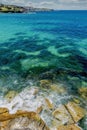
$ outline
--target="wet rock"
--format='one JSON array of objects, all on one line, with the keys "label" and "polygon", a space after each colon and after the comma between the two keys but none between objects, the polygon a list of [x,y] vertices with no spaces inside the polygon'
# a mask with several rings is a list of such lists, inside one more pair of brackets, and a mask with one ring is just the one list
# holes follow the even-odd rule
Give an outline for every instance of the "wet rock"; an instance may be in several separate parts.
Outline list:
[{"label": "wet rock", "polygon": [[56,130],[80,130],[82,129],[78,126],[74,124],[70,125],[67,125],[58,127],[58,129]]},{"label": "wet rock", "polygon": [[9,91],[5,96],[6,100],[7,99],[10,103],[11,101],[17,94],[17,92],[15,91]]},{"label": "wet rock", "polygon": [[83,98],[87,100],[87,87],[83,87],[79,88],[78,93],[79,91],[79,93]]},{"label": "wet rock", "polygon": [[46,130],[45,125],[46,124],[42,123],[40,124],[39,122],[27,119],[29,118],[27,117],[21,117],[17,118],[11,121],[8,126],[8,129],[5,130],[37,130],[35,129],[39,130],[43,130],[41,129]]},{"label": "wet rock", "polygon": [[0,108],[0,114],[6,113],[10,111],[6,108]]},{"label": "wet rock", "polygon": [[63,124],[73,124],[74,122],[72,118],[67,110],[64,105],[62,105],[58,107],[52,114],[58,121],[59,119],[60,125]]},{"label": "wet rock", "polygon": [[65,105],[67,109],[71,115],[74,121],[77,122],[85,116],[85,110],[77,104],[73,102],[70,102],[66,105]]},{"label": "wet rock", "polygon": [[44,88],[50,88],[51,82],[50,80],[40,80],[40,86]]},{"label": "wet rock", "polygon": [[39,90],[38,88],[35,88],[33,94],[34,95],[38,94]]},{"label": "wet rock", "polygon": [[54,107],[54,106],[52,102],[52,101],[47,98],[45,98],[45,100],[46,104],[49,109],[53,109]]},{"label": "wet rock", "polygon": [[7,113],[9,114],[5,114],[1,116],[0,117],[0,124],[1,130],[23,130],[21,129],[26,130],[43,130],[41,129],[45,130],[49,130],[49,129],[44,122],[39,116],[39,115],[34,112],[20,111],[16,111],[18,112],[14,114],[11,114]]},{"label": "wet rock", "polygon": [[52,91],[54,91],[60,94],[63,94],[67,92],[65,88],[62,86],[56,84],[52,84],[51,87]]},{"label": "wet rock", "polygon": [[5,130],[7,126],[10,121],[8,120],[6,121],[0,122],[0,130]]},{"label": "wet rock", "polygon": [[51,72],[46,72],[39,75],[40,80],[41,79],[47,79],[52,80],[54,78],[54,74]]},{"label": "wet rock", "polygon": [[73,98],[73,100],[76,104],[80,104],[80,100],[76,98]]},{"label": "wet rock", "polygon": [[43,106],[41,106],[37,108],[36,113],[39,113],[37,114],[41,113],[42,109],[43,111]]}]

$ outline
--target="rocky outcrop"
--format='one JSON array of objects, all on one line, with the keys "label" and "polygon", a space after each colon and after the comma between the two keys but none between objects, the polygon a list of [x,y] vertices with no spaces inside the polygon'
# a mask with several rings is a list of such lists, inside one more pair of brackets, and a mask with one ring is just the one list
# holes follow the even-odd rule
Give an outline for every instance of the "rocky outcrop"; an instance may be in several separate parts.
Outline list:
[{"label": "rocky outcrop", "polygon": [[[23,111],[19,110],[14,114],[9,114],[9,110],[6,108],[0,108],[0,130],[23,130],[21,129],[26,130],[51,130],[51,128],[50,128],[46,125],[45,120],[43,121],[41,117],[37,114],[41,112],[43,108],[41,107],[43,106],[40,106],[37,111],[37,113],[32,111]],[[85,115],[85,111],[84,109],[73,102],[69,102],[68,104],[59,106],[58,108],[54,110],[52,114],[55,119],[53,121],[52,125],[53,129],[58,130],[81,130],[81,128],[77,125],[76,124],[78,121],[82,119]],[[48,100],[47,102],[49,102]]]},{"label": "rocky outcrop", "polygon": [[57,127],[55,128],[58,128],[58,130],[81,130],[81,128],[75,124],[77,123],[77,122],[83,118],[86,114],[86,113],[85,109],[84,109],[77,104],[73,102],[68,102],[68,104],[62,105],[60,105],[56,110],[55,108],[55,112],[54,110],[52,114],[55,118],[56,119],[58,120],[54,120],[53,124]]},{"label": "rocky outcrop", "polygon": [[[23,130],[29,129],[34,130],[49,130],[47,129],[54,130],[72,130],[80,130],[80,127],[76,125],[81,119],[85,119],[84,117],[86,114],[85,110],[80,106],[81,104],[81,100],[78,100],[78,98],[70,98],[70,100],[67,100],[67,103],[63,102],[61,102],[61,94],[64,99],[67,98],[66,93],[67,95],[67,91],[61,83],[61,85],[53,83],[49,80],[41,80],[39,83],[40,87],[34,86],[27,86],[24,90],[19,93],[17,93],[14,91],[9,91],[5,96],[5,100],[4,98],[3,102],[0,102],[0,111],[0,125],[1,129],[0,130]],[[41,121],[40,125],[38,122],[40,122]],[[9,99],[11,100],[9,103]],[[45,126],[42,125],[45,124]],[[43,91],[44,93],[41,92]],[[55,95],[57,94],[58,96]],[[48,89],[48,93],[47,91]]]},{"label": "rocky outcrop", "polygon": [[[36,130],[37,127],[37,130],[43,130],[41,129],[45,130],[49,130],[49,129],[44,122],[40,117],[39,115],[34,112],[20,111],[18,111],[14,114],[9,114],[8,110],[4,109],[6,108],[1,108],[0,110],[2,113],[0,113],[0,130],[17,130],[15,129],[19,130],[22,129],[20,130],[24,129],[23,130],[25,129],[30,130],[34,129],[32,130]],[[4,111],[6,113],[3,113]]]}]

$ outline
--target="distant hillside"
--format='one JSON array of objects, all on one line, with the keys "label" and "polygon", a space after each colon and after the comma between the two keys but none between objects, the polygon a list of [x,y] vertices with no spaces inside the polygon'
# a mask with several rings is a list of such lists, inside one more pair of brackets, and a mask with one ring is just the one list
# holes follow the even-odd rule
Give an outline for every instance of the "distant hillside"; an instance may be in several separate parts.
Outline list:
[{"label": "distant hillside", "polygon": [[18,13],[31,12],[45,11],[52,11],[52,9],[42,8],[38,8],[28,7],[24,7],[13,5],[8,5],[0,4],[0,12],[3,13]]}]

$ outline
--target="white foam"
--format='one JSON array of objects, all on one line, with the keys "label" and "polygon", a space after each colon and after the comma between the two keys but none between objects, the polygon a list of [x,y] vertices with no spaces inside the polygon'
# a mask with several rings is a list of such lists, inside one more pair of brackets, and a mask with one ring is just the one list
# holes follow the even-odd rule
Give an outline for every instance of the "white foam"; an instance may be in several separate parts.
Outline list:
[{"label": "white foam", "polygon": [[11,113],[16,113],[17,110],[23,110],[32,111],[36,111],[37,108],[41,106],[43,102],[43,98],[40,96],[35,97],[34,93],[36,89],[34,88],[27,88],[25,89],[16,96],[10,103],[6,100],[2,98],[1,100],[0,98],[0,107],[4,107],[8,108],[10,113],[13,114]]}]

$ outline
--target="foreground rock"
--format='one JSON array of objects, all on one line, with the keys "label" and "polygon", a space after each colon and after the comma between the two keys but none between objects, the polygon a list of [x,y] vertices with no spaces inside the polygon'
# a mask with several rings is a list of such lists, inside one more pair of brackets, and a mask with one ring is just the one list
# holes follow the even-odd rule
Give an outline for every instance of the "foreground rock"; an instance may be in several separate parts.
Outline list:
[{"label": "foreground rock", "polygon": [[0,108],[0,115],[4,113],[6,113],[10,111],[6,108]]},{"label": "foreground rock", "polygon": [[80,128],[74,124],[76,123],[83,118],[86,114],[85,112],[87,112],[77,104],[73,102],[69,102],[69,103],[65,105],[60,105],[55,111],[54,110],[52,114],[55,118],[54,122],[53,120],[53,125],[59,128],[58,130],[80,130]]},{"label": "foreground rock", "polygon": [[74,122],[72,118],[67,110],[64,105],[59,106],[53,113],[52,113],[55,118],[59,121],[59,125],[68,124],[73,124]]},{"label": "foreground rock", "polygon": [[17,113],[13,114],[9,114],[8,112],[4,113],[3,113],[5,109],[1,108],[4,110],[0,110],[3,112],[0,114],[0,130],[37,130],[35,129],[40,130],[49,130],[49,129],[44,122],[39,116],[39,115],[34,112],[21,111],[17,111]]},{"label": "foreground rock", "polygon": [[[51,126],[50,129],[45,123],[40,117],[38,114],[39,113],[42,111],[43,107],[42,106],[38,107],[37,112],[38,113],[34,112],[22,111],[21,110],[16,112],[15,114],[9,114],[9,110],[6,108],[0,108],[0,130],[51,130]],[[58,108],[54,110],[52,114],[55,119],[53,120],[52,125],[53,129],[52,130],[81,130],[81,128],[75,124],[79,121],[79,120],[83,118],[85,114],[85,110],[82,108],[77,104],[73,102],[69,102],[68,104],[64,105],[60,105]],[[49,104],[50,103],[49,100],[47,100],[49,106],[53,104]]]},{"label": "foreground rock", "polygon": [[74,102],[70,102],[66,105],[64,105],[68,108],[67,109],[71,115],[74,121],[77,122],[82,119],[85,115],[85,110],[79,106],[75,103]]},{"label": "foreground rock", "polygon": [[[72,102],[68,102],[67,104],[62,104],[60,97],[61,94],[66,93],[66,90],[63,89],[63,86],[62,89],[63,90],[64,90],[59,92],[59,88],[61,87],[61,85],[59,86],[57,83],[57,86],[48,80],[42,80],[41,83],[42,83],[41,86],[43,87],[41,91],[37,86],[29,87],[25,88],[24,90],[15,96],[15,94],[16,93],[12,92],[7,93],[7,96],[4,101],[0,103],[0,107],[3,107],[1,108],[0,109],[0,125],[1,129],[0,130],[49,130],[50,127],[50,130],[56,130],[59,128],[60,128],[59,130],[80,130],[80,128],[78,126],[74,125],[86,115],[84,114],[86,114],[84,109],[80,107],[81,101],[76,100],[79,98],[74,98]],[[12,97],[13,98],[11,102],[7,103],[9,102],[6,100],[8,97]],[[57,94],[59,95],[56,99],[56,90],[58,90]],[[49,88],[48,91],[44,91],[46,87]],[[42,90],[45,92],[45,94],[42,93]],[[65,98],[67,98],[67,96],[62,97]],[[50,90],[53,88],[54,91]],[[40,114],[40,116],[37,115]],[[17,111],[20,110],[22,111]]]}]

